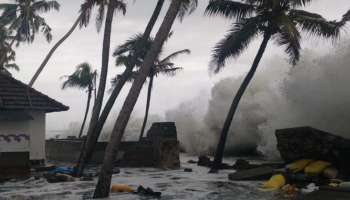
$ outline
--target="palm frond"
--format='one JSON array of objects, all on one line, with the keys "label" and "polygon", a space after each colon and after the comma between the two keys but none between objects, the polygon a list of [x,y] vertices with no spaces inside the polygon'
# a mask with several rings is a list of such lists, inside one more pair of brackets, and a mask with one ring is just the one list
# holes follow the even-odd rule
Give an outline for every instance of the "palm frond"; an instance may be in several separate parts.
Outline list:
[{"label": "palm frond", "polygon": [[210,1],[205,11],[205,14],[211,16],[216,15],[220,15],[228,18],[243,19],[241,18],[251,17],[256,11],[256,6],[249,4],[234,1],[226,0],[210,0]]},{"label": "palm frond", "polygon": [[339,37],[340,31],[343,25],[342,23],[334,21],[328,21],[318,14],[305,11],[301,10],[291,10],[289,14],[292,20],[298,24],[298,26],[300,26],[302,30],[307,32],[312,35],[320,36],[322,37],[335,39]]},{"label": "palm frond", "polygon": [[188,15],[192,14],[198,6],[198,0],[182,0],[180,8],[178,12],[178,18],[179,18],[181,22],[185,16]]},{"label": "palm frond", "polygon": [[173,67],[174,65],[174,63],[167,63],[167,65],[171,65],[171,67],[164,67],[163,65],[163,68],[156,67],[156,68],[153,73],[154,76],[157,76],[161,74],[164,75],[171,76],[175,76],[178,72],[182,70],[184,68],[178,67]]},{"label": "palm frond", "polygon": [[301,37],[300,34],[295,25],[289,18],[289,17],[285,15],[281,15],[276,21],[277,21],[279,29],[276,36],[277,43],[282,46],[286,46],[285,52],[289,55],[290,61],[291,64],[296,65],[300,58],[300,51],[301,47],[300,42]]},{"label": "palm frond", "polygon": [[238,57],[248,46],[251,41],[258,35],[259,31],[260,20],[257,16],[246,20],[240,21],[233,24],[233,26],[224,39],[221,40],[214,48],[213,56],[211,61],[214,73],[218,73],[224,66],[227,59],[231,57],[234,58]]},{"label": "palm frond", "polygon": [[342,20],[342,21],[344,24],[348,21],[350,21],[350,11],[349,9],[346,13],[346,14],[343,15]]},{"label": "palm frond", "polygon": [[8,69],[13,69],[17,71],[21,70],[20,69],[18,65],[14,63],[10,63],[12,64],[5,64],[4,67]]},{"label": "palm frond", "polygon": [[312,2],[314,0],[284,0],[288,2],[286,3],[289,3],[290,6],[294,8],[297,7],[303,7]]},{"label": "palm frond", "polygon": [[177,51],[169,55],[160,61],[159,63],[164,63],[169,62],[173,59],[174,59],[179,56],[184,54],[188,54],[187,55],[191,53],[192,52],[188,49],[184,49],[184,50]]},{"label": "palm frond", "polygon": [[51,0],[53,1],[48,1],[43,0],[35,2],[34,2],[32,6],[35,12],[36,11],[43,12],[47,12],[51,10],[54,10],[59,11],[60,7],[60,5],[57,1]]},{"label": "palm frond", "polygon": [[96,23],[97,32],[100,32],[105,16],[105,6],[103,5],[101,6],[99,6],[98,9],[96,19],[95,21]]},{"label": "palm frond", "polygon": [[117,1],[115,6],[115,10],[117,11],[121,11],[124,16],[126,14],[127,4],[125,2],[118,0]]}]

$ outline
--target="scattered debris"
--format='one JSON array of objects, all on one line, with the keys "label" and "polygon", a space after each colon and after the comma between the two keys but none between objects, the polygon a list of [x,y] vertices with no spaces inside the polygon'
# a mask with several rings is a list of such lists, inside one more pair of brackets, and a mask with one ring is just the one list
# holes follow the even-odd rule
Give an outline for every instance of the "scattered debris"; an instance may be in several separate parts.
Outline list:
[{"label": "scattered debris", "polygon": [[144,188],[144,187],[140,185],[137,189],[137,194],[148,196],[150,196],[157,197],[157,198],[161,197],[161,194],[163,193],[159,192],[155,192],[150,188]]},{"label": "scattered debris", "polygon": [[67,174],[55,173],[56,174],[51,173],[47,173],[43,175],[44,177],[47,181],[47,182],[51,183],[68,182],[73,182],[77,180],[72,176]]},{"label": "scattered debris", "polygon": [[111,192],[120,193],[126,192],[128,193],[132,193],[134,192],[134,188],[133,190],[130,186],[123,184],[113,184],[111,188]]},{"label": "scattered debris", "polygon": [[266,180],[270,178],[274,173],[274,169],[270,167],[266,166],[262,167],[260,167],[252,169],[238,171],[234,173],[229,174],[229,179],[234,181],[238,181],[257,180]]},{"label": "scattered debris", "polygon": [[184,172],[191,172],[194,171],[190,168],[186,168],[185,167]]}]

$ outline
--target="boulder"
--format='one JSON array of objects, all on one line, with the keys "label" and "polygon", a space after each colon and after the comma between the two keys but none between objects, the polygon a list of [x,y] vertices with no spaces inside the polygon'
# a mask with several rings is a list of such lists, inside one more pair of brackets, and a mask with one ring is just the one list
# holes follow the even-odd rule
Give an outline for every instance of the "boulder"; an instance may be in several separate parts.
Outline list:
[{"label": "boulder", "polygon": [[285,162],[290,163],[297,160],[302,159],[324,160],[332,163],[336,167],[338,168],[341,173],[348,175],[350,174],[350,140],[332,134],[324,131],[319,130],[309,127],[302,127],[298,128],[293,128],[277,130],[276,132],[277,142],[277,147],[279,151],[282,158]]},{"label": "boulder", "polygon": [[253,181],[262,180],[266,180],[270,178],[274,173],[275,172],[273,168],[272,167],[268,167],[264,166],[266,167],[260,167],[252,169],[238,171],[234,173],[229,174],[229,180],[236,181],[244,181],[255,180]]},{"label": "boulder", "polygon": [[212,164],[212,163],[209,157],[205,156],[199,156],[198,160],[197,165],[200,166],[210,167]]}]

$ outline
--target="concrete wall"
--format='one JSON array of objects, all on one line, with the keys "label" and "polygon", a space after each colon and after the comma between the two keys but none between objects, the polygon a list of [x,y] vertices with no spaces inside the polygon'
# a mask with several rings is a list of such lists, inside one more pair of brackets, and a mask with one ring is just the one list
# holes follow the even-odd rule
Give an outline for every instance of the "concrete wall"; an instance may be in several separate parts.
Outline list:
[{"label": "concrete wall", "polygon": [[30,139],[28,144],[24,142],[18,143],[0,143],[0,152],[17,152],[30,151],[30,160],[45,160],[45,113],[43,112],[34,111],[29,113],[33,118],[33,120],[19,121],[0,121],[0,134],[8,135],[11,134],[22,134],[29,135]]}]

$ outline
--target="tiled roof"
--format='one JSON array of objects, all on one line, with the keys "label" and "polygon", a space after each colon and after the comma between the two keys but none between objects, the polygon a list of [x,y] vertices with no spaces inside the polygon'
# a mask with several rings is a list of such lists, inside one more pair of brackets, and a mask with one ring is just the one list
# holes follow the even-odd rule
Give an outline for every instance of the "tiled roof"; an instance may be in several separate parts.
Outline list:
[{"label": "tiled roof", "polygon": [[17,80],[10,76],[0,73],[0,110],[38,110],[48,112],[52,112],[65,111],[70,108],[57,101],[43,94],[23,83]]}]

